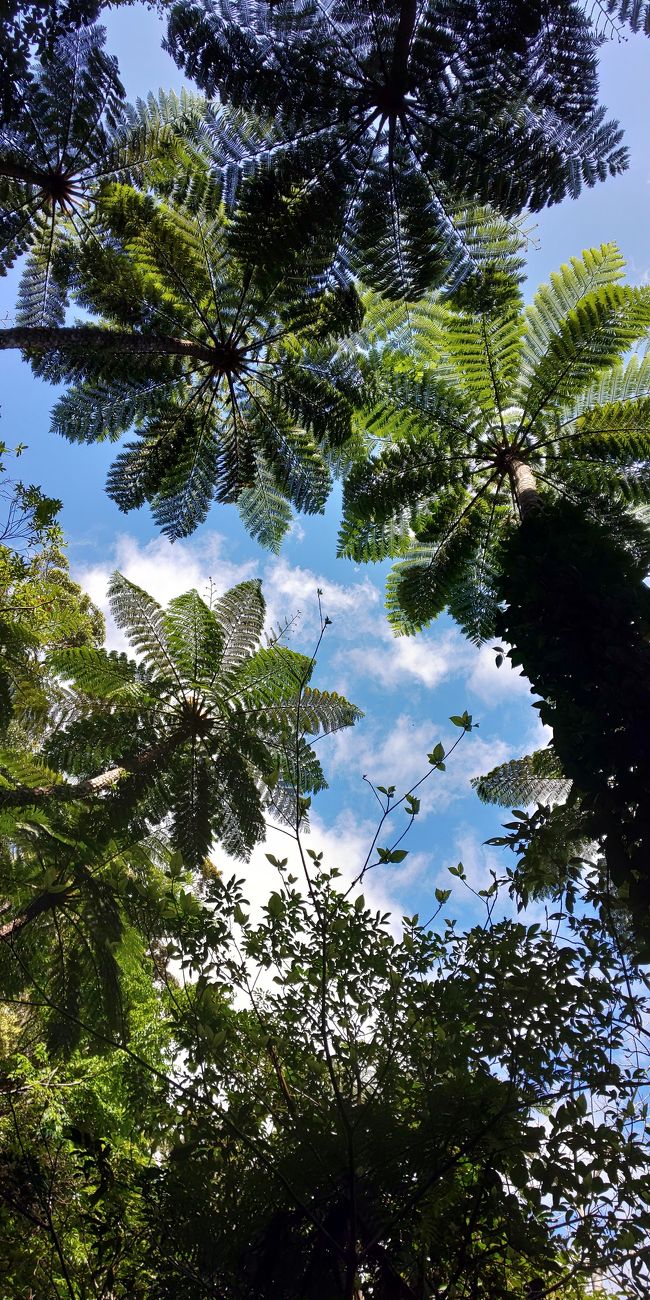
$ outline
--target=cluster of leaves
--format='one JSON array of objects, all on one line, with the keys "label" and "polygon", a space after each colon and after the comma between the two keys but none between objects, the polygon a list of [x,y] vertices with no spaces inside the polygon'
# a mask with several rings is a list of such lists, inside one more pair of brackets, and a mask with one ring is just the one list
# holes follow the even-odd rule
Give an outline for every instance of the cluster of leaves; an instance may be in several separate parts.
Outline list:
[{"label": "cluster of leaves", "polygon": [[[0,497],[6,505],[0,533],[0,732],[4,735],[11,724],[15,734],[22,733],[22,741],[35,730],[38,734],[47,720],[52,700],[52,677],[44,657],[46,649],[99,644],[103,638],[104,622],[101,614],[69,575],[61,531],[55,520],[61,503],[46,496],[34,485],[28,485],[6,474],[0,481]],[[0,474],[4,473],[8,448],[0,443]]]},{"label": "cluster of leaves", "polygon": [[[606,1269],[628,1296],[642,1297],[648,1276],[647,1213],[642,1207],[649,1168],[642,1144],[644,1075],[638,1026],[644,1004],[630,992],[611,940],[594,924],[574,922],[571,943],[557,943],[556,929],[489,920],[463,935],[454,922],[404,917],[398,932],[313,852],[305,894],[285,862],[271,859],[280,877],[255,921],[240,880],[212,877],[202,904],[180,875],[168,885],[167,940],[156,943],[130,977],[134,1021],[127,1047],[105,1029],[103,1055],[96,1058],[97,1031],[85,1024],[80,1045],[56,1066],[33,1046],[43,1012],[27,1000],[4,1018],[3,1064],[9,1084],[0,1094],[0,1196],[8,1277],[26,1276],[19,1224],[33,1225],[31,1265],[42,1294],[67,1277],[69,1296],[80,1296],[89,1277],[115,1296],[186,1300],[215,1294],[234,1300],[279,1295],[289,1300],[366,1296],[379,1300],[435,1293],[493,1298],[560,1293],[581,1300],[595,1269]],[[16,951],[22,973],[37,980],[41,960],[36,943]],[[150,891],[142,909],[154,918],[161,907]],[[171,1068],[170,1042],[184,1065]]]},{"label": "cluster of leaves", "polygon": [[611,880],[627,901],[646,952],[650,952],[648,922],[650,907],[647,847],[650,842],[647,795],[650,721],[650,594],[644,580],[650,564],[650,543],[647,531],[628,519],[626,546],[567,502],[558,502],[531,513],[508,542],[501,590],[507,606],[500,616],[500,631],[511,644],[510,658],[515,665],[524,662],[534,691],[543,697],[538,706],[542,721],[553,729],[553,745],[564,772],[580,793],[584,818],[584,836],[602,843]]}]

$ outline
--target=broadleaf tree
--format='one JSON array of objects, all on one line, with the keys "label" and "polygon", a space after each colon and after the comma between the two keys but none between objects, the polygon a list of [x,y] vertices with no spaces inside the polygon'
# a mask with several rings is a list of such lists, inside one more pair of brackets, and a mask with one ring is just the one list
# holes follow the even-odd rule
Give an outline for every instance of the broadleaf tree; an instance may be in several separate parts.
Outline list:
[{"label": "broadleaf tree", "polygon": [[[406,915],[398,927],[360,893],[383,856],[371,850],[355,876],[343,853],[330,863],[308,845],[297,822],[291,862],[271,857],[274,885],[258,916],[252,914],[243,880],[215,873],[186,907],[183,879],[170,879],[167,893],[146,890],[139,923],[151,916],[152,946],[125,983],[132,1002],[133,1034],[125,1043],[107,1024],[82,1023],[80,1045],[55,1056],[59,1073],[47,1075],[32,1042],[42,1023],[43,942],[5,955],[22,982],[20,1010],[4,1013],[3,1067],[13,1092],[2,1091],[4,1248],[18,1277],[24,1276],[26,1246],[19,1225],[31,1219],[37,1237],[27,1248],[50,1286],[69,1275],[73,1297],[87,1278],[88,1261],[115,1296],[184,1300],[216,1293],[230,1300],[282,1295],[283,1300],[394,1300],[434,1294],[493,1298],[561,1293],[573,1300],[593,1295],[600,1276],[608,1293],[639,1300],[648,1284],[647,1151],[643,1147],[645,1054],[638,1031],[645,1004],[607,930],[592,918],[563,913],[540,926],[496,917],[493,889],[479,923],[463,931],[452,917],[459,900],[443,890],[429,920]],[[401,819],[390,833],[386,822],[400,807],[412,821],[407,796],[387,802],[381,828],[391,842],[403,841]],[[50,1220],[43,1214],[42,1177],[49,1172]],[[36,1108],[35,1098],[47,1099],[49,1123]],[[52,1170],[52,1150],[59,1152],[59,1175]],[[134,1140],[124,1140],[137,1110]],[[94,1059],[103,1063],[102,1087]]]}]

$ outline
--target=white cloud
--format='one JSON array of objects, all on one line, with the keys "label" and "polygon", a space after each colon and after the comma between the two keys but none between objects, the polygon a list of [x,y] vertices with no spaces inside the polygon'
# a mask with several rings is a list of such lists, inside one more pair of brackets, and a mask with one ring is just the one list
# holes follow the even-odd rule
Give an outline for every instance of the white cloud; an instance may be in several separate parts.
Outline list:
[{"label": "white cloud", "polygon": [[355,667],[357,671],[383,687],[397,689],[409,681],[414,681],[430,689],[437,687],[444,680],[459,674],[463,659],[463,646],[459,634],[451,628],[438,636],[394,637],[385,618],[379,617],[372,628],[373,638],[366,638],[364,645],[345,652],[346,662]]},{"label": "white cloud", "polygon": [[[367,817],[362,819],[348,809],[341,812],[331,825],[326,826],[317,814],[312,814],[310,830],[302,836],[303,852],[310,848],[323,854],[323,865],[328,868],[337,867],[341,874],[338,885],[343,891],[352,886],[351,894],[353,898],[362,892],[371,910],[395,914],[396,928],[403,912],[409,910],[408,891],[432,873],[432,860],[429,854],[420,852],[411,853],[402,864],[385,867],[373,866],[358,884],[352,884],[362,872],[377,824]],[[299,878],[296,888],[306,888],[303,866],[296,844],[282,832],[270,828],[264,842],[256,847],[247,865],[231,859],[218,848],[213,851],[213,860],[226,877],[235,874],[246,883],[245,893],[254,917],[259,916],[261,908],[277,885],[276,870],[266,857],[269,852],[282,861],[285,857],[293,874]],[[392,843],[389,826],[378,842],[382,845]],[[314,864],[306,857],[309,870],[313,872]]]},{"label": "white cloud", "polygon": [[504,700],[529,693],[528,681],[511,669],[507,660],[496,670],[493,648],[486,646],[476,651],[453,626],[412,637],[395,637],[384,614],[381,590],[366,576],[347,584],[334,582],[307,568],[291,564],[283,557],[266,560],[262,566],[251,560],[238,563],[227,556],[227,540],[216,532],[205,532],[200,538],[172,543],[162,536],[143,544],[127,533],[117,537],[112,553],[104,562],[76,569],[75,576],[107,617],[107,643],[110,649],[127,649],[126,642],[110,618],[107,596],[108,579],[115,567],[165,605],[171,598],[193,587],[206,595],[211,581],[218,595],[238,582],[261,572],[269,626],[297,618],[290,635],[309,649],[319,633],[318,590],[323,613],[333,621],[327,640],[334,651],[333,666],[344,675],[335,684],[344,693],[354,693],[353,681],[360,677],[386,690],[397,690],[412,682],[432,691],[444,681],[464,677],[465,686],[487,706],[496,707]]},{"label": "white cloud", "polygon": [[506,699],[530,695],[531,690],[529,681],[518,670],[513,668],[508,658],[504,658],[500,668],[496,667],[496,655],[491,644],[487,644],[478,649],[468,646],[468,654],[465,661],[466,668],[470,671],[467,680],[468,689],[478,696],[488,707],[494,707]]},{"label": "white cloud", "polygon": [[110,559],[104,563],[75,570],[75,577],[105,614],[107,622],[106,643],[110,649],[126,650],[127,642],[110,617],[107,589],[111,573],[116,569],[164,605],[174,597],[196,587],[201,595],[207,595],[210,579],[217,595],[239,582],[256,574],[253,562],[235,564],[223,554],[227,541],[218,533],[210,532],[195,541],[172,543],[164,537],[157,538],[143,545],[128,534],[118,536]]},{"label": "white cloud", "polygon": [[299,611],[301,632],[305,635],[317,635],[319,630],[318,591],[321,591],[322,614],[332,620],[337,638],[354,639],[373,626],[377,609],[381,610],[381,592],[368,578],[349,584],[341,584],[319,575],[312,570],[290,564],[283,556],[267,564],[264,573],[264,590],[270,621],[276,624]]},{"label": "white cloud", "polygon": [[500,737],[482,738],[474,731],[463,736],[447,763],[445,772],[431,770],[427,755],[440,740],[447,751],[460,735],[445,719],[442,723],[432,720],[417,721],[404,712],[383,731],[369,722],[363,727],[337,733],[328,756],[327,769],[330,776],[346,774],[349,779],[360,781],[365,773],[374,784],[395,785],[398,798],[430,770],[432,774],[418,792],[422,802],[422,814],[444,810],[452,803],[470,794],[471,778],[482,774],[513,756],[513,747]]}]

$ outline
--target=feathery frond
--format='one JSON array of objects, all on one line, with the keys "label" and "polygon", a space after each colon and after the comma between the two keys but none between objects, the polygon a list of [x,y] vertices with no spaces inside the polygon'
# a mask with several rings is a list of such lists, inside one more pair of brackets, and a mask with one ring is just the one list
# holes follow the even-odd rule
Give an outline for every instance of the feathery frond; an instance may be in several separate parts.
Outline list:
[{"label": "feathery frond", "polygon": [[530,755],[501,764],[485,775],[472,779],[472,784],[482,802],[510,807],[527,805],[532,803],[551,804],[564,801],[571,790],[572,782],[566,778],[553,747],[549,746]]},{"label": "feathery frond", "polygon": [[25,347],[37,372],[52,381],[73,383],[54,409],[53,428],[74,442],[117,438],[131,430],[136,435],[119,454],[108,476],[108,491],[123,511],[150,502],[156,523],[172,538],[187,536],[204,520],[213,501],[242,504],[243,517],[255,535],[277,549],[287,523],[290,505],[309,513],[322,511],[331,486],[331,467],[350,438],[352,405],[362,384],[355,358],[336,343],[332,330],[359,326],[359,303],[355,290],[331,290],[314,280],[309,265],[302,262],[299,276],[273,278],[253,264],[240,261],[231,248],[229,223],[221,207],[191,211],[123,186],[105,187],[95,227],[96,237],[77,251],[75,287],[81,305],[102,318],[102,325],[32,333],[20,328],[11,333],[12,344]]},{"label": "feathery frond", "polygon": [[[472,286],[447,304],[438,293],[418,305],[390,309],[385,322],[370,299],[366,329],[354,341],[367,358],[367,388],[373,399],[360,419],[359,449],[346,475],[339,553],[359,559],[399,558],[388,580],[388,615],[396,631],[412,633],[447,607],[469,637],[479,643],[494,634],[502,545],[520,514],[519,482],[522,471],[544,493],[580,502],[593,514],[602,514],[606,500],[618,509],[650,502],[650,359],[625,354],[650,331],[650,292],[620,284],[625,265],[615,244],[587,251],[551,277],[525,311],[519,291],[516,244],[493,285]],[[608,522],[615,531],[620,525],[608,507]]]},{"label": "feathery frond", "polygon": [[61,35],[47,60],[16,96],[12,114],[0,129],[0,271],[5,272],[23,252],[30,251],[20,286],[16,321],[26,327],[63,324],[72,272],[70,249],[71,237],[93,237],[93,209],[106,184],[116,181],[140,183],[156,179],[169,189],[171,175],[184,176],[191,167],[182,131],[190,132],[204,111],[202,101],[190,96],[167,96],[127,109],[116,61],[104,51],[104,28],[80,26],[76,32]]},{"label": "feathery frond", "polygon": [[[170,817],[172,842],[190,868],[199,868],[216,837],[229,852],[246,858],[264,830],[264,806],[270,799],[296,811],[296,790],[302,796],[325,785],[321,766],[306,738],[352,725],[362,715],[336,692],[321,691],[308,685],[314,661],[279,644],[260,645],[266,609],[258,580],[242,581],[208,606],[194,590],[173,599],[166,610],[137,586],[116,572],[109,587],[112,615],[134,649],[137,659],[84,646],[53,651],[47,667],[66,682],[66,700],[57,725],[46,737],[43,755],[28,761],[9,752],[0,754],[0,803],[6,815],[15,817],[24,809],[36,817],[40,809],[68,807],[87,800],[113,828],[128,828],[135,816],[153,825]],[[62,779],[63,771],[78,778],[76,783]]]},{"label": "feathery frond", "polygon": [[597,105],[596,37],[580,5],[565,3],[530,12],[519,22],[519,9],[482,3],[440,6],[432,0],[398,5],[376,0],[369,4],[252,4],[248,1],[177,0],[170,12],[167,47],[180,66],[218,103],[206,128],[206,150],[227,202],[235,192],[249,228],[270,231],[268,258],[286,255],[277,232],[283,231],[289,245],[318,232],[335,266],[345,272],[349,266],[387,296],[414,297],[440,282],[456,285],[481,268],[481,247],[508,231],[505,221],[482,205],[493,203],[506,217],[558,201],[627,166],[619,130]]}]

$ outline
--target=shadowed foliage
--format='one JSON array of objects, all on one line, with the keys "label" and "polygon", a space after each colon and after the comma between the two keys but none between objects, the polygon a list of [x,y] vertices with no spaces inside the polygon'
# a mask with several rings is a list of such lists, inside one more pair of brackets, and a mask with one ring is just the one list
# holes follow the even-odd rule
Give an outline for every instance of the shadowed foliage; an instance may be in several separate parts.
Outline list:
[{"label": "shadowed foliage", "polygon": [[624,263],[615,244],[589,250],[560,269],[524,309],[515,276],[499,272],[480,287],[470,285],[453,305],[435,295],[408,308],[371,304],[364,338],[377,398],[363,420],[369,455],[353,466],[346,480],[339,552],[361,560],[400,557],[388,580],[388,615],[397,631],[412,632],[446,608],[476,642],[494,634],[498,597],[496,583],[502,564],[501,542],[539,495],[578,502],[614,530],[625,529],[623,509],[650,501],[650,357],[625,355],[650,327],[650,292],[621,283]]},{"label": "shadowed foliage", "polygon": [[328,231],[334,263],[353,266],[375,288],[389,294],[413,296],[441,281],[458,282],[481,261],[481,236],[498,231],[498,219],[480,205],[493,204],[506,216],[554,203],[622,170],[627,164],[618,129],[598,106],[595,35],[580,4],[503,4],[488,0],[424,0],[287,0],[272,4],[262,0],[180,0],[171,10],[166,48],[206,93],[220,96],[211,121],[217,168],[230,164],[252,179],[245,192],[253,228],[288,213],[288,228],[297,234],[301,225]]}]

